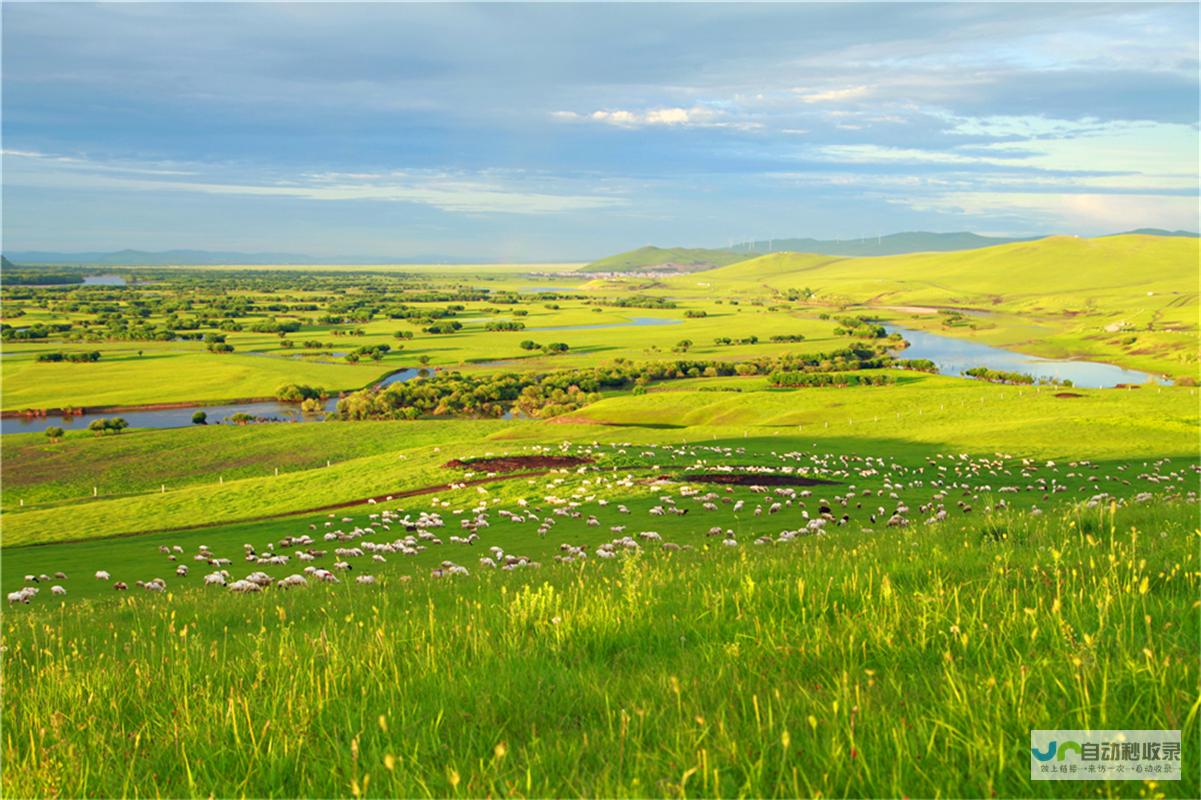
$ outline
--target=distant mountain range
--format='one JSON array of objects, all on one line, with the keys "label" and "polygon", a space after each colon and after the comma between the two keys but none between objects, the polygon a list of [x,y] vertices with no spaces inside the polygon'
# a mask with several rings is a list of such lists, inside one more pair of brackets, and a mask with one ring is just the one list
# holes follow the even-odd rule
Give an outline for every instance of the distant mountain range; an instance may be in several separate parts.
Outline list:
[{"label": "distant mountain range", "polygon": [[1198,232],[1179,230],[1171,231],[1163,229],[1153,228],[1141,228],[1114,235],[1129,235],[1127,234],[1173,237],[1198,238],[1201,236]]},{"label": "distant mountain range", "polygon": [[4,254],[14,264],[91,265],[120,266],[178,266],[299,264],[303,265],[436,263],[449,264],[477,262],[436,254],[414,256],[399,259],[393,258],[367,257],[323,258],[293,253],[190,250],[147,251],[128,249],[108,252],[77,252],[15,251]]},{"label": "distant mountain range", "polygon": [[[729,248],[662,248],[647,246],[595,261],[580,269],[585,272],[631,272],[664,273],[696,272],[723,266],[772,252],[792,252],[851,257],[865,257],[895,255],[919,252],[945,252],[970,250],[1046,238],[1042,236],[1014,238],[984,236],[968,232],[943,233],[923,232],[904,232],[869,238],[825,240],[810,238],[788,238],[739,243]],[[1143,228],[1112,235],[1128,235],[1132,234],[1171,237],[1199,237],[1195,232]]]},{"label": "distant mountain range", "polygon": [[[893,255],[917,252],[970,250],[1002,244],[1039,239],[1044,237],[1007,238],[983,236],[968,232],[947,233],[903,232],[878,237],[826,240],[810,238],[791,238],[745,242],[726,248],[643,247],[594,261],[581,269],[591,272],[641,272],[676,273],[693,272],[720,267],[766,253],[788,251],[852,257]],[[35,251],[13,251],[5,253],[4,268],[22,265],[139,266],[268,265],[279,264],[322,265],[422,264],[457,264],[488,263],[490,259],[468,259],[440,254],[422,254],[400,258],[369,256],[318,257],[298,253],[222,251],[187,249],[156,251],[126,249],[117,251],[71,252]],[[1172,237],[1199,237],[1197,232],[1151,228],[1142,228],[1114,235],[1133,234]]]},{"label": "distant mountain range", "polygon": [[1017,238],[989,237],[967,232],[943,233],[919,232],[902,232],[875,237],[852,239],[821,240],[810,238],[785,239],[756,241],[735,245],[732,249],[737,252],[756,254],[781,251],[818,253],[828,255],[855,256],[876,256],[923,252],[968,250],[997,245],[1044,238],[1040,236]]}]

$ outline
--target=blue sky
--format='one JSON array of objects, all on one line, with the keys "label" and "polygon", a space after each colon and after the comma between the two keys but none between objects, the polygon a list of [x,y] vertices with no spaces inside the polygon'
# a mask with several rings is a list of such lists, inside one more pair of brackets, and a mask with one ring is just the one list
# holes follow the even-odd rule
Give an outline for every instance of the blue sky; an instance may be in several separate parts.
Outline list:
[{"label": "blue sky", "polygon": [[904,230],[1095,234],[1146,226],[1195,229],[1198,211],[1198,7],[1194,4],[741,4],[510,5],[344,4],[3,4],[3,229],[5,250],[204,249],[285,251],[319,256],[512,260],[584,260],[647,243],[710,246],[754,238],[851,237]]}]

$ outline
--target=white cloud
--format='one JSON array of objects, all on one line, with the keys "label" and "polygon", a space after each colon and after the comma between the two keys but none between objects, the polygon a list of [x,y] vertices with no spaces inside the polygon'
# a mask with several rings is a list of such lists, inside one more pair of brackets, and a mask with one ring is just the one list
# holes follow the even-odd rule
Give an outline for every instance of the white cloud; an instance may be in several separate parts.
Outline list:
[{"label": "white cloud", "polygon": [[1198,201],[1196,197],[1146,194],[960,192],[923,199],[913,207],[976,216],[1005,216],[1045,220],[1053,229],[1078,231],[1091,234],[1106,233],[1143,227],[1195,229],[1198,217]]},{"label": "white cloud", "polygon": [[759,123],[729,120],[725,111],[702,105],[695,105],[689,108],[679,107],[659,107],[638,111],[623,109],[602,109],[585,114],[569,111],[551,111],[551,118],[568,121],[592,121],[619,127],[634,128],[649,126],[690,127],[708,127],[750,129],[761,127]]},{"label": "white cloud", "polygon": [[792,90],[805,103],[840,103],[858,99],[867,96],[872,90],[867,86],[859,85],[840,89],[834,89],[816,92],[812,92],[806,89],[796,88]]},{"label": "white cloud", "polygon": [[[219,168],[178,171],[157,170],[126,163],[117,164],[24,151],[6,151],[2,154],[17,161],[5,164],[5,185],[65,189],[106,189],[147,192],[189,192],[205,194],[300,198],[317,201],[388,201],[418,203],[450,212],[478,213],[542,214],[623,206],[626,199],[615,194],[578,194],[567,191],[563,181],[527,180],[523,176],[491,172],[447,173],[429,171],[358,173],[312,173],[253,181],[222,179]],[[200,180],[177,180],[172,176],[205,175]]]}]

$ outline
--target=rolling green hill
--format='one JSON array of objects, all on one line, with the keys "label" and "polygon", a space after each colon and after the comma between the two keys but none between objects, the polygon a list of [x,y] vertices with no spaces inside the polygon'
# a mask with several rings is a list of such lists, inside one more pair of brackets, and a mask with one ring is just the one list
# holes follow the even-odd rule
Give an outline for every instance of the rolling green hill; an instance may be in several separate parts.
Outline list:
[{"label": "rolling green hill", "polygon": [[708,271],[694,277],[715,283],[758,284],[776,289],[808,284],[822,295],[862,302],[892,300],[943,305],[997,304],[1008,299],[1058,296],[1078,306],[1086,297],[1101,292],[1145,298],[1147,292],[1196,292],[1197,239],[1138,235],[1123,235],[1094,239],[1061,236],[965,251],[909,254],[874,258],[840,258],[801,253],[774,253]]},{"label": "rolling green hill", "polygon": [[[1061,236],[965,251],[854,258],[798,253],[774,253],[716,269],[665,280],[669,290],[718,296],[768,299],[808,289],[812,304],[871,307],[878,315],[908,327],[959,336],[1048,357],[1069,357],[1112,362],[1193,381],[1197,380],[1197,344],[1199,243],[1197,238],[1130,234],[1089,239]],[[951,325],[935,308],[960,309],[970,314]]]},{"label": "rolling green hill", "polygon": [[580,269],[584,272],[695,272],[728,265],[745,259],[748,254],[722,249],[688,248],[661,248],[653,246],[647,246],[595,261]]}]

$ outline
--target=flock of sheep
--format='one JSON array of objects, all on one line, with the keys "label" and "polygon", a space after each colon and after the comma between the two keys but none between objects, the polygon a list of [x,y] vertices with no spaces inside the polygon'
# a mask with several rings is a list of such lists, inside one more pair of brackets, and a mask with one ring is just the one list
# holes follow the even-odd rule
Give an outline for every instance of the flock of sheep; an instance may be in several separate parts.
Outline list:
[{"label": "flock of sheep", "polygon": [[[233,558],[219,556],[203,543],[189,558],[202,575],[202,585],[241,594],[307,586],[310,582],[338,583],[353,574],[355,584],[375,585],[377,577],[355,567],[362,563],[382,565],[392,558],[414,557],[432,547],[476,547],[484,530],[495,524],[532,528],[542,538],[549,536],[560,521],[581,520],[586,528],[604,528],[615,537],[595,545],[561,541],[554,561],[564,563],[590,558],[611,559],[622,553],[652,546],[669,552],[691,549],[692,545],[667,541],[655,530],[638,530],[635,512],[625,503],[612,503],[607,496],[651,493],[653,503],[646,512],[648,520],[676,515],[732,514],[740,527],[775,529],[745,537],[757,545],[781,543],[850,523],[904,527],[920,521],[935,526],[954,514],[968,514],[981,502],[988,511],[1009,507],[1010,498],[1023,494],[1030,498],[1029,513],[1041,514],[1038,504],[1070,490],[1064,480],[1072,480],[1088,506],[1118,501],[1110,489],[1144,503],[1159,494],[1179,495],[1186,480],[1195,481],[1198,465],[1175,469],[1168,458],[1145,463],[1141,472],[1120,465],[1110,474],[1086,459],[1065,464],[1006,456],[933,455],[917,465],[876,457],[795,452],[773,453],[773,468],[711,464],[715,458],[728,462],[746,454],[743,448],[690,446],[642,446],[641,457],[687,461],[690,478],[685,482],[662,476],[650,478],[590,466],[547,480],[541,499],[518,499],[514,509],[504,509],[480,486],[474,503],[459,506],[434,496],[429,511],[378,510],[369,514],[365,526],[355,526],[352,516],[310,525],[308,532],[268,543],[262,552],[250,544],[243,545],[239,560],[253,570],[238,580],[232,577]],[[64,572],[25,576],[25,586],[7,595],[9,604],[29,604],[47,582],[53,595],[66,595]],[[540,562],[493,545],[477,560],[481,569],[538,569]],[[696,529],[734,549],[743,541],[735,528],[697,521]],[[181,581],[191,573],[181,545],[158,547]],[[446,558],[429,571],[432,578],[469,575],[468,568]],[[134,582],[148,593],[166,591],[165,578]],[[278,579],[259,568],[302,565],[299,570]],[[832,483],[799,489],[787,483],[803,485],[817,475]],[[752,496],[737,497],[731,483],[744,484]],[[447,535],[448,517],[458,518],[458,533]],[[629,446],[611,445],[613,455],[625,455]],[[110,572],[98,570],[95,579],[110,582]],[[602,454],[596,445],[583,451],[590,456]],[[116,580],[114,590],[128,590],[128,583]],[[906,502],[901,495],[927,499]]]}]

